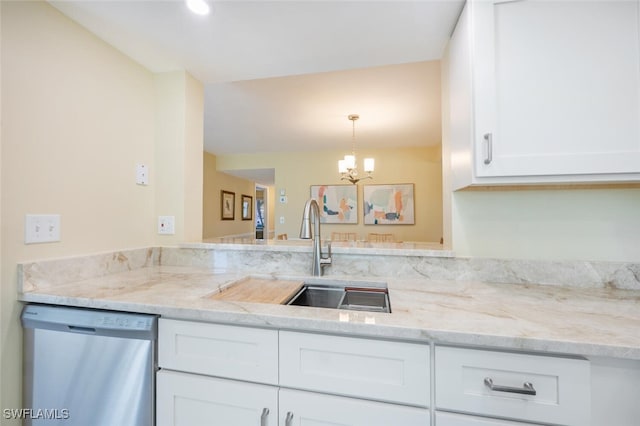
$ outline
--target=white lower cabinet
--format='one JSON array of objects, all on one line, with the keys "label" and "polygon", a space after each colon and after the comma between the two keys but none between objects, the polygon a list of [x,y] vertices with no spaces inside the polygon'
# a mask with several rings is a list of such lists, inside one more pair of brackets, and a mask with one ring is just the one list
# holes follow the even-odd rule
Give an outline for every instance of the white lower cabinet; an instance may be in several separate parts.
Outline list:
[{"label": "white lower cabinet", "polygon": [[251,425],[274,426],[278,425],[278,388],[274,386],[255,384],[167,370],[162,370],[157,373],[156,416],[156,426],[247,426]]},{"label": "white lower cabinet", "polygon": [[156,407],[157,426],[332,426],[429,426],[430,345],[320,334],[293,332],[165,319],[159,322],[159,339]]},{"label": "white lower cabinet", "polygon": [[480,417],[452,413],[437,412],[436,415],[436,426],[536,426],[529,423],[516,422]]},{"label": "white lower cabinet", "polygon": [[401,426],[430,426],[430,414],[428,409],[370,401],[359,399],[286,389],[281,389],[279,401],[280,406],[279,425],[284,426]]},{"label": "white lower cabinet", "polygon": [[[601,426],[592,423],[591,404],[591,361],[582,358],[518,353],[444,346],[436,346],[433,361],[429,344],[376,339],[161,319],[159,323],[159,338],[156,413],[159,426],[430,426],[434,409],[435,426],[524,426],[538,424],[565,426]],[[633,409],[627,409],[619,418],[631,418]],[[632,394],[637,387],[632,378],[627,386]],[[598,380],[601,386],[615,388],[604,380]],[[433,362],[435,377],[430,374]]]}]

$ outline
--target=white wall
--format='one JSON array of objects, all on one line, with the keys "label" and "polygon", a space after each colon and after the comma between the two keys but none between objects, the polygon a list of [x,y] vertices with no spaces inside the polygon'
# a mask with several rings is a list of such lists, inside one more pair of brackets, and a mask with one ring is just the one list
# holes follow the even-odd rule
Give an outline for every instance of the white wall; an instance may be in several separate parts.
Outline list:
[{"label": "white wall", "polygon": [[640,262],[640,189],[605,189],[522,190],[518,191],[502,190],[459,192],[453,193],[453,248],[456,254],[463,256],[559,260],[592,260]]}]

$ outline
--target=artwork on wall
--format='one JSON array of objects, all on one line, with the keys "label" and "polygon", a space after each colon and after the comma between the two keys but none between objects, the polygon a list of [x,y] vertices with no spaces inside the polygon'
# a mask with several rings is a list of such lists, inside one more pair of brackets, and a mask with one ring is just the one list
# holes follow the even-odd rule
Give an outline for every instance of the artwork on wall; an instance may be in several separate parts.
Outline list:
[{"label": "artwork on wall", "polygon": [[353,185],[311,185],[311,197],[316,200],[319,206],[320,214],[320,223],[343,224],[358,224],[357,197],[357,186]]},{"label": "artwork on wall", "polygon": [[252,203],[253,197],[251,196],[242,194],[241,197],[242,202],[241,203],[241,214],[242,220],[251,220],[252,218],[252,207],[253,209]]},{"label": "artwork on wall", "polygon": [[221,190],[221,220],[235,220],[235,193],[223,190]]},{"label": "artwork on wall", "polygon": [[409,224],[415,224],[414,211],[414,184],[391,184],[389,185],[363,185],[364,205],[364,225],[370,225]]}]

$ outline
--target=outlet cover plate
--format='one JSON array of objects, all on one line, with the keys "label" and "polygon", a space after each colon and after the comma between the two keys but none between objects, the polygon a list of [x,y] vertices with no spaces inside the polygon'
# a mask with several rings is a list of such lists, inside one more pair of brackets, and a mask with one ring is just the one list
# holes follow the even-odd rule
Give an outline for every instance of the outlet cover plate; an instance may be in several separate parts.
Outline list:
[{"label": "outlet cover plate", "polygon": [[158,221],[158,234],[167,235],[175,235],[175,216],[159,216]]}]

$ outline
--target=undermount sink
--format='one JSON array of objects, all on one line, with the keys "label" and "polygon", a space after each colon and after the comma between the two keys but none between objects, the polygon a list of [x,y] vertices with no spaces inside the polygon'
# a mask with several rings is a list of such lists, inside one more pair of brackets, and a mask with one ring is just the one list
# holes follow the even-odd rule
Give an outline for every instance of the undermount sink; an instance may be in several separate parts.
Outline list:
[{"label": "undermount sink", "polygon": [[391,313],[387,288],[382,286],[378,283],[371,283],[374,285],[367,285],[368,283],[351,283],[341,285],[336,283],[328,283],[328,284],[305,282],[302,287],[286,304],[291,305],[362,311],[381,312]]}]

